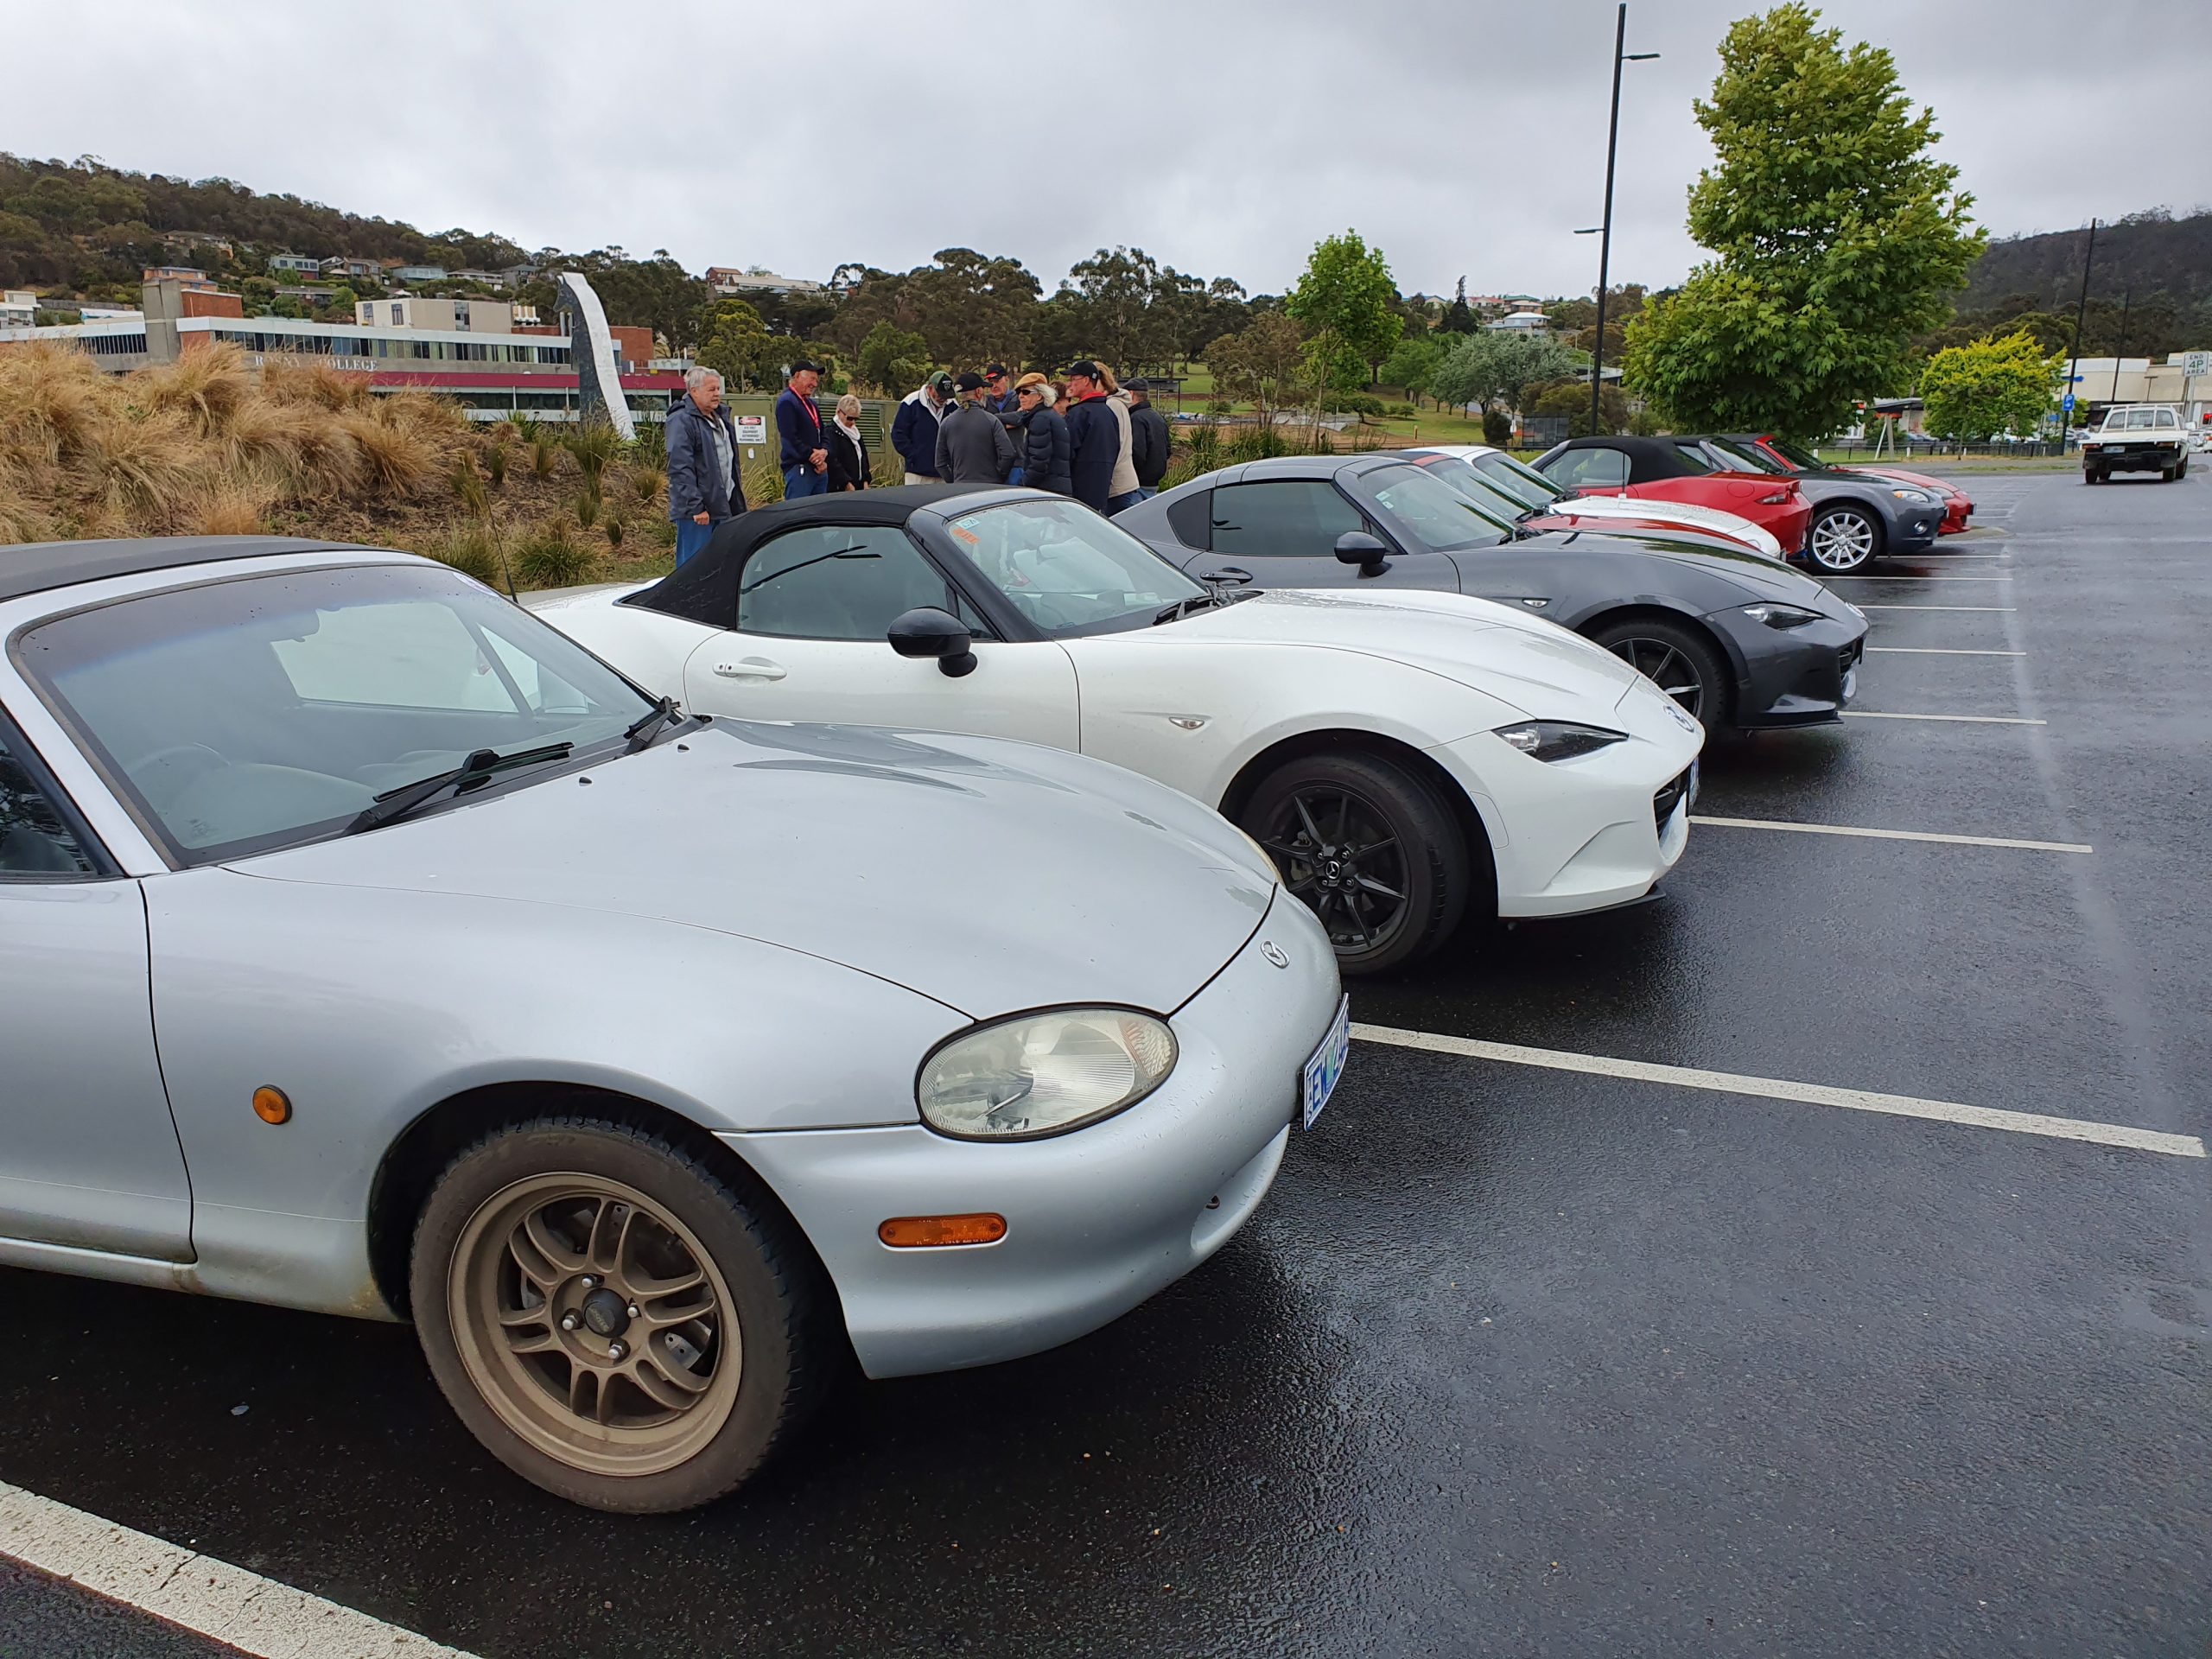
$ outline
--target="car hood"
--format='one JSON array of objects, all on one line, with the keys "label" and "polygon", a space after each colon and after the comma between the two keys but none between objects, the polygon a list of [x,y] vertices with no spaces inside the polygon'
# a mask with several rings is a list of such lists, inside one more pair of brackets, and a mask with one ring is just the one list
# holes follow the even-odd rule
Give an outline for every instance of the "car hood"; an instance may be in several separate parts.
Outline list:
[{"label": "car hood", "polygon": [[1641,537],[1608,529],[1603,535],[1583,532],[1553,532],[1532,539],[1527,545],[1555,547],[1564,553],[1633,552],[1663,559],[1680,568],[1724,580],[1745,590],[1745,602],[1768,598],[1830,613],[1840,602],[1821,583],[1772,558],[1747,550],[1738,551],[1719,548],[1691,549],[1662,536]]},{"label": "car hood", "polygon": [[[715,721],[632,754],[478,798],[369,832],[244,861],[236,868],[258,877],[338,886],[453,893],[640,917],[758,939],[887,979],[977,1018],[1058,1003],[1108,1003],[1172,1013],[1250,939],[1274,897],[1274,870],[1217,816],[1165,786],[1094,760],[997,740],[861,728]],[[576,972],[591,974],[589,925],[579,924]],[[712,995],[712,987],[670,986],[671,1001]]]},{"label": "car hood", "polygon": [[1165,646],[1242,642],[1351,652],[1399,662],[1470,687],[1528,713],[1558,718],[1573,714],[1569,700],[1586,702],[1592,717],[1611,709],[1641,677],[1619,658],[1563,628],[1506,605],[1459,594],[1412,589],[1353,591],[1268,589],[1249,599],[1128,636]]}]

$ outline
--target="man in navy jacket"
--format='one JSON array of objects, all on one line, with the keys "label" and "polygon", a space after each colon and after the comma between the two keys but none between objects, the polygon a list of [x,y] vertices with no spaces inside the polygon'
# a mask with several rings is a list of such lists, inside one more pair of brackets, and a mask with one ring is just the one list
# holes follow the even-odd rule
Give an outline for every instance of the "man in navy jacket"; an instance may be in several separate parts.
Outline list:
[{"label": "man in navy jacket", "polygon": [[1071,450],[1071,474],[1073,496],[1103,514],[1107,512],[1112,474],[1121,451],[1121,426],[1110,407],[1096,362],[1086,360],[1077,362],[1065,374],[1071,404],[1065,416]]},{"label": "man in navy jacket", "polygon": [[906,484],[938,483],[936,467],[938,428],[954,397],[951,375],[940,370],[931,376],[923,386],[902,399],[893,421],[892,437],[893,448],[902,457]]},{"label": "man in navy jacket", "polygon": [[783,473],[786,499],[827,493],[828,453],[819,409],[812,395],[820,378],[818,366],[803,359],[793,366],[786,387],[777,400],[774,414],[779,438],[779,465]]}]

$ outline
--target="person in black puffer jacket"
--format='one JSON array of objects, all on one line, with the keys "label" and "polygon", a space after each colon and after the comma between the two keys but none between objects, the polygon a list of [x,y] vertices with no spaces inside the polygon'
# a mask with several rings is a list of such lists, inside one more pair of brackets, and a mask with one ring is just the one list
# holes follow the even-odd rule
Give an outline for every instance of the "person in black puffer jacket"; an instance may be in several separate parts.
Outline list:
[{"label": "person in black puffer jacket", "polygon": [[1042,374],[1032,373],[1023,376],[1015,387],[1020,410],[1016,416],[1021,456],[1021,482],[1027,486],[1065,496],[1072,494],[1070,443],[1065,420],[1054,406],[1052,388]]}]

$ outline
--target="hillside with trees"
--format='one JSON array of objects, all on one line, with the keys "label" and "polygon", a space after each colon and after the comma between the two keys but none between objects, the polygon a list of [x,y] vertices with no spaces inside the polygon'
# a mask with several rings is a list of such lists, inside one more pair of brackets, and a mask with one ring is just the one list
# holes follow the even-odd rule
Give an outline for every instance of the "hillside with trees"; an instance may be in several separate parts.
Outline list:
[{"label": "hillside with trees", "polygon": [[[2162,355],[2212,344],[2212,211],[2177,218],[2162,207],[2139,212],[2098,228],[2088,310],[2080,349],[2083,355]],[[1918,342],[1928,352],[1964,345],[1986,334],[2026,330],[2047,353],[2069,349],[2081,290],[2086,228],[1996,239],[1971,270],[1953,321]]]}]

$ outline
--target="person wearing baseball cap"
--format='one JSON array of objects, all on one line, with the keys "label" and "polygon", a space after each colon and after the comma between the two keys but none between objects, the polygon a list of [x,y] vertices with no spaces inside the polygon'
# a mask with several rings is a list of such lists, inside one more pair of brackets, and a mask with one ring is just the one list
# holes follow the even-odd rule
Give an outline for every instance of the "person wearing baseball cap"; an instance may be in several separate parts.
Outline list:
[{"label": "person wearing baseball cap", "polygon": [[1003,418],[1010,418],[1018,412],[1018,400],[1009,381],[1007,371],[1002,363],[992,362],[982,372],[986,391],[983,406]]},{"label": "person wearing baseball cap", "polygon": [[1073,496],[1102,514],[1107,512],[1113,473],[1122,451],[1122,428],[1109,404],[1102,371],[1095,360],[1079,359],[1065,371],[1069,403],[1065,416],[1069,435],[1071,481]]},{"label": "person wearing baseball cap", "polygon": [[954,388],[950,374],[939,370],[930,376],[922,386],[902,399],[893,425],[892,444],[904,461],[904,482],[909,484],[938,483],[937,446],[940,423],[954,400]]},{"label": "person wearing baseball cap", "polygon": [[1132,436],[1132,457],[1140,499],[1149,499],[1156,493],[1170,461],[1171,436],[1166,419],[1150,404],[1148,382],[1140,378],[1124,382],[1123,391],[1129,399],[1128,413]]},{"label": "person wearing baseball cap", "polygon": [[938,478],[947,483],[1004,483],[1018,457],[1003,423],[982,401],[986,385],[983,377],[969,371],[959,376],[955,386],[960,398],[959,406],[944,416],[939,427],[936,457]]}]

